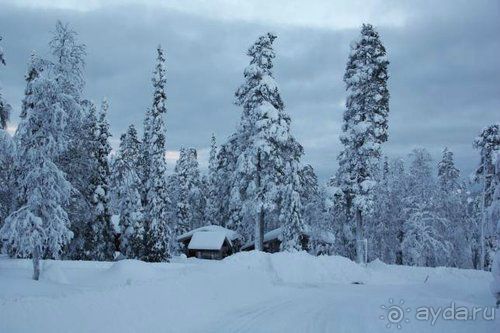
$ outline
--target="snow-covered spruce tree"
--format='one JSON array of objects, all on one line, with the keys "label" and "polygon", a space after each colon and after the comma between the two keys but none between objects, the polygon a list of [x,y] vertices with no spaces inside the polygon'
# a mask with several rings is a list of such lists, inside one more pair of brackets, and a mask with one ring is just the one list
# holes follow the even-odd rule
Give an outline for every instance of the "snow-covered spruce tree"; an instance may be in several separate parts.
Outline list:
[{"label": "snow-covered spruce tree", "polygon": [[460,171],[456,168],[454,162],[453,153],[445,147],[442,154],[442,158],[438,165],[438,180],[439,186],[444,192],[451,193],[458,190],[460,186],[459,179],[460,175]]},{"label": "snow-covered spruce tree", "polygon": [[134,126],[130,125],[126,133],[121,136],[119,150],[114,164],[112,182],[117,203],[117,213],[120,217],[119,221],[121,230],[120,245],[120,252],[128,258],[141,258],[144,251],[144,233],[143,216],[141,198],[141,181],[138,175],[138,163],[140,151],[140,142],[137,137],[137,132]]},{"label": "snow-covered spruce tree", "polygon": [[471,223],[467,209],[467,197],[465,185],[460,180],[460,172],[455,166],[452,152],[445,148],[443,151],[442,158],[438,165],[438,194],[436,198],[436,207],[438,215],[447,220],[447,229],[442,231],[446,240],[448,240],[453,246],[452,254],[447,265],[463,268],[472,268],[472,246],[473,241]]},{"label": "snow-covered spruce tree", "polygon": [[327,191],[325,187],[320,187],[317,176],[312,166],[308,164],[303,167],[299,170],[300,184],[300,197],[302,205],[301,215],[303,219],[309,235],[308,250],[312,255],[325,254],[330,254],[334,252],[333,244],[324,244],[325,235],[331,236],[335,231],[331,222],[332,216],[328,211],[329,203],[327,207]]},{"label": "snow-covered spruce tree", "polygon": [[302,217],[302,207],[300,195],[301,187],[298,166],[299,168],[298,162],[294,161],[286,166],[285,172],[289,175],[284,190],[281,195],[280,202],[282,209],[280,213],[280,221],[282,225],[282,231],[280,248],[282,251],[299,250],[303,250],[306,244],[304,237],[305,226]]},{"label": "snow-covered spruce tree", "polygon": [[90,246],[93,235],[91,227],[94,219],[93,200],[95,187],[91,185],[94,180],[98,178],[97,144],[98,138],[98,126],[97,111],[95,106],[92,102],[87,100],[82,102],[83,110],[79,140],[71,141],[71,148],[66,150],[65,157],[71,157],[70,163],[62,163],[66,168],[67,175],[75,190],[72,194],[68,211],[71,222],[71,229],[74,233],[74,237],[68,247],[66,256],[74,260],[86,260],[91,259],[86,245]]},{"label": "snow-covered spruce tree", "polygon": [[[18,151],[17,158],[17,168],[18,206],[14,212],[8,216],[0,232],[0,238],[4,239],[9,252],[14,255],[33,258],[34,270],[34,279],[38,280],[40,272],[39,261],[42,257],[58,258],[64,247],[72,237],[72,233],[69,229],[69,221],[67,213],[64,209],[72,189],[70,184],[53,161],[63,149],[67,142],[65,133],[66,115],[61,106],[68,98],[61,90],[58,82],[52,75],[51,68],[43,68],[35,79],[28,82],[31,94],[26,97],[28,107],[16,133]],[[37,61],[33,56],[32,61]]]},{"label": "snow-covered spruce tree", "polygon": [[[0,228],[3,224],[3,221],[9,214],[14,203],[15,166],[14,164],[15,156],[15,148],[13,140],[6,130],[0,128]],[[1,248],[1,238],[0,240],[0,250]]]},{"label": "snow-covered spruce tree", "polygon": [[378,164],[381,153],[381,144],[387,140],[388,134],[389,92],[387,86],[388,75],[387,71],[388,63],[385,49],[380,40],[379,35],[370,24],[363,24],[360,37],[352,44],[344,78],[347,90],[346,109],[343,116],[342,134],[340,140],[344,147],[338,158],[339,162],[338,176],[341,188],[345,193],[348,210],[352,210],[356,220],[356,258],[359,263],[364,262],[364,231],[363,218],[370,215],[373,207],[373,189],[376,183],[374,176],[374,168]]},{"label": "snow-covered spruce tree", "polygon": [[33,86],[32,82],[39,77],[40,73],[46,68],[53,66],[49,61],[40,58],[33,52],[30,57],[30,61],[28,63],[28,67],[25,76],[26,85],[24,93],[24,97],[22,101],[22,105],[20,115],[20,119],[25,119],[27,115],[28,110],[33,107],[32,95],[34,94],[33,90]]},{"label": "snow-covered spruce tree", "polygon": [[500,152],[496,152],[495,159],[495,175],[493,183],[495,190],[493,196],[492,202],[489,213],[493,221],[496,221],[496,225],[497,247],[494,261],[492,269],[492,273],[494,279],[491,284],[491,290],[496,298],[496,302],[497,308],[500,307]]},{"label": "snow-covered spruce tree", "polygon": [[209,155],[208,168],[207,186],[206,195],[206,204],[204,217],[205,223],[212,225],[219,225],[222,223],[219,214],[219,204],[217,177],[217,148],[216,139],[214,134],[212,134],[211,139],[211,143]]},{"label": "snow-covered spruce tree", "polygon": [[221,145],[217,155],[216,190],[218,218],[221,226],[236,229],[238,228],[235,227],[241,225],[241,200],[239,194],[239,189],[235,186],[233,186],[234,178],[233,176],[235,171],[237,159],[240,150],[237,145],[237,133],[234,133],[228,140],[227,142]]},{"label": "snow-covered spruce tree", "polygon": [[354,229],[352,223],[352,217],[351,210],[348,209],[349,205],[347,201],[348,198],[340,186],[339,177],[333,176],[328,181],[325,187],[325,208],[328,221],[335,235],[334,253],[354,260],[356,251],[355,246],[355,242]]},{"label": "snow-covered spruce tree", "polygon": [[469,233],[471,240],[470,244],[472,251],[472,267],[475,269],[480,269],[481,240],[480,233],[480,227],[482,219],[482,190],[477,187],[476,181],[472,178],[465,183],[467,187],[467,192],[465,193],[466,201],[467,218],[469,221]]},{"label": "snow-covered spruce tree", "polygon": [[175,234],[180,235],[190,230],[190,225],[192,208],[190,205],[188,198],[188,191],[189,193],[186,165],[187,167],[187,152],[185,148],[181,148],[179,151],[179,158],[176,163],[173,176],[168,178],[173,184],[173,186],[169,184],[171,186],[170,199],[173,204],[173,208],[175,211]]},{"label": "snow-covered spruce tree", "polygon": [[300,197],[294,193],[298,190],[298,166],[303,150],[290,133],[290,118],[284,110],[284,105],[272,73],[274,54],[272,44],[276,37],[273,33],[267,33],[259,38],[249,49],[247,55],[252,58],[244,73],[245,81],[236,92],[236,104],[243,107],[239,128],[227,143],[233,147],[236,158],[231,178],[232,182],[230,189],[230,206],[240,208],[231,212],[230,222],[247,239],[254,239],[256,250],[262,250],[264,229],[283,225],[284,230],[293,230],[293,232],[285,232],[282,239],[285,249],[298,247],[295,233],[303,228],[303,223],[300,217]]},{"label": "snow-covered spruce tree", "polygon": [[141,144],[141,152],[139,162],[139,174],[142,184],[141,199],[143,207],[146,207],[147,203],[147,187],[146,185],[149,178],[149,169],[150,163],[149,154],[149,150],[151,134],[151,110],[148,108],[145,113],[145,116],[143,122],[143,136]]},{"label": "snow-covered spruce tree", "polygon": [[101,108],[97,122],[97,127],[93,150],[94,156],[96,163],[96,173],[91,181],[92,197],[91,204],[93,215],[92,221],[88,226],[88,235],[85,240],[85,247],[87,259],[96,260],[112,260],[115,251],[114,240],[114,231],[111,222],[111,217],[109,205],[109,186],[110,172],[108,160],[111,149],[109,142],[110,133],[109,132],[109,125],[106,118],[109,106],[105,99],[102,103]]},{"label": "snow-covered spruce tree", "polygon": [[[110,159],[110,167],[111,171],[110,182],[110,206],[113,214],[118,214],[120,203],[120,183],[123,177],[124,172],[128,167],[133,168],[134,172],[141,182],[138,188],[140,195],[142,190],[142,181],[140,176],[142,168],[141,160],[142,156],[141,152],[142,144],[138,137],[137,131],[134,125],[130,125],[127,129],[127,131],[120,136],[120,145],[118,153]],[[126,156],[124,160],[121,153],[122,145]]]},{"label": "snow-covered spruce tree", "polygon": [[[27,117],[28,111],[32,110],[35,106],[34,102],[36,101],[35,91],[33,90],[38,86],[33,82],[41,76],[43,71],[45,76],[48,80],[52,67],[52,63],[44,59],[40,58],[34,53],[32,53],[29,60],[28,65],[27,73],[25,77],[26,84],[24,97],[22,101],[22,105],[20,117],[23,122]],[[17,176],[14,179],[13,190],[14,196],[13,200],[14,202],[12,209],[19,207],[25,203],[25,194],[26,190],[21,182],[21,177]],[[19,175],[22,171],[20,160],[16,157],[15,163],[13,167],[15,175]],[[13,138],[14,146],[19,146],[19,135],[15,134]],[[62,97],[59,93],[56,97]],[[65,148],[61,148],[62,151]]]},{"label": "snow-covered spruce tree", "polygon": [[[11,110],[11,106],[4,100],[1,94],[1,85],[0,88],[0,129],[5,129],[7,125],[7,121],[8,121]],[[4,55],[3,50],[0,45],[0,66],[6,64]],[[0,36],[0,43],[2,40],[2,36]]]},{"label": "snow-covered spruce tree", "polygon": [[157,63],[152,81],[154,89],[153,102],[148,122],[149,130],[147,142],[148,158],[146,188],[146,200],[145,247],[144,260],[154,262],[167,261],[171,257],[171,253],[175,246],[175,241],[173,234],[168,208],[170,199],[167,192],[166,161],[165,157],[166,147],[166,129],[164,117],[166,116],[166,101],[165,86],[166,82],[165,71],[165,60],[164,53],[160,45],[157,49]]},{"label": "snow-covered spruce tree", "polygon": [[[0,88],[0,227],[2,226],[4,220],[10,212],[13,201],[13,178],[14,172],[13,165],[14,167],[13,159],[15,154],[13,141],[6,130],[11,110],[11,106],[4,100],[1,94],[1,85]],[[3,51],[0,45],[0,66],[5,64],[5,60]],[[0,240],[0,249],[1,247],[1,238]],[[0,43],[2,39],[0,35]]]},{"label": "snow-covered spruce tree", "polygon": [[302,214],[305,224],[311,227],[315,224],[319,222],[320,218],[320,211],[319,213],[322,198],[320,196],[320,191],[317,177],[312,166],[308,164],[299,170],[300,188],[300,196],[302,203]]},{"label": "snow-covered spruce tree", "polygon": [[489,223],[486,211],[491,203],[494,190],[492,183],[494,172],[493,156],[500,148],[500,124],[498,123],[489,126],[483,129],[478,137],[474,141],[473,146],[480,151],[480,163],[476,171],[476,179],[482,182],[483,190],[481,203],[482,207],[482,220],[480,224],[480,244],[481,248],[480,261],[480,269],[484,269],[490,266],[493,252],[492,246],[494,246],[494,227]]},{"label": "snow-covered spruce tree", "polygon": [[198,165],[196,148],[180,148],[180,155],[175,167],[175,178],[177,182],[176,212],[177,219],[176,224],[177,229],[175,233],[180,234],[203,225],[203,220],[205,204],[205,197],[202,191],[200,175]]}]

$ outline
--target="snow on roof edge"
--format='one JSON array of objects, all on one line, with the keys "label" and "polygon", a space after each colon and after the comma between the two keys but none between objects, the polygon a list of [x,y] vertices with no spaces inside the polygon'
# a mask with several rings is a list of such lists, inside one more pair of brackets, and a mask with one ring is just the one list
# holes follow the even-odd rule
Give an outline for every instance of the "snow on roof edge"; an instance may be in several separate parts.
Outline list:
[{"label": "snow on roof edge", "polygon": [[231,245],[231,242],[228,238],[225,232],[217,231],[200,231],[194,233],[188,245],[188,249],[193,250],[220,250],[223,245],[226,238]]},{"label": "snow on roof edge", "polygon": [[[281,239],[280,238],[282,234],[282,227],[281,227],[274,229],[264,234],[264,240],[262,241],[266,242],[277,239]],[[324,241],[326,243],[332,243],[335,241],[335,237],[331,232],[327,231],[322,231],[320,234],[320,240]],[[245,249],[250,247],[254,245],[255,241],[251,241],[244,244],[241,248],[241,249]],[[311,238],[312,234],[311,228],[306,226],[306,228],[303,233]]]},{"label": "snow on roof edge", "polygon": [[228,240],[233,241],[237,239],[241,239],[242,237],[240,234],[232,230],[216,225],[207,225],[209,226],[205,226],[198,228],[194,229],[183,234],[177,237],[177,241],[183,241],[190,237],[192,237],[195,233],[200,232],[225,232],[226,236]]}]

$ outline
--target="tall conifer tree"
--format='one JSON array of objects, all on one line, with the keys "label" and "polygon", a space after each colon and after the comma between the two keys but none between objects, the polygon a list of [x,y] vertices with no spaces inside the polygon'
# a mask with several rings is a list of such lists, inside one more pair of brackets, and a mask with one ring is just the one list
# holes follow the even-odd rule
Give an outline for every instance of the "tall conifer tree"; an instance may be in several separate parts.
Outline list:
[{"label": "tall conifer tree", "polygon": [[344,77],[347,91],[346,108],[343,117],[342,134],[340,140],[344,147],[338,158],[339,162],[338,178],[348,205],[348,211],[352,211],[356,222],[355,230],[356,236],[356,258],[359,263],[364,262],[366,249],[363,220],[370,215],[373,207],[373,190],[376,184],[375,173],[381,154],[381,144],[387,140],[388,134],[389,92],[387,86],[388,75],[387,68],[389,63],[387,59],[385,48],[380,40],[379,35],[371,24],[363,24],[360,36],[351,46],[351,52],[349,56]]},{"label": "tall conifer tree", "polygon": [[217,148],[216,139],[213,133],[211,137],[211,142],[209,155],[207,185],[205,216],[205,220],[208,224],[215,225],[219,225],[222,223],[219,214],[218,192],[217,175]]},{"label": "tall conifer tree", "polygon": [[[5,240],[9,253],[24,257],[29,257],[33,259],[34,272],[33,279],[38,280],[40,272],[39,260],[44,257],[53,258],[59,258],[65,246],[70,240],[73,235],[69,228],[69,218],[65,209],[72,187],[54,161],[67,144],[67,137],[65,131],[67,124],[67,117],[62,106],[68,97],[64,94],[60,86],[60,82],[53,77],[50,68],[39,66],[38,76],[28,82],[28,91],[33,92],[25,98],[28,106],[16,133],[18,151],[16,163],[17,173],[16,189],[18,193],[16,210],[8,216],[3,226],[0,230],[0,238]],[[32,57],[31,62],[39,63],[38,59]]]},{"label": "tall conifer tree", "polygon": [[234,227],[248,239],[254,238],[256,250],[263,250],[263,237],[265,229],[284,225],[283,242],[285,249],[300,247],[298,243],[303,224],[300,214],[302,209],[299,196],[300,184],[298,177],[299,161],[303,153],[301,146],[290,133],[290,118],[284,109],[284,105],[272,72],[275,55],[272,45],[277,36],[268,32],[259,38],[248,50],[247,54],[251,59],[244,72],[245,81],[236,92],[236,102],[243,110],[238,130],[230,140],[235,151],[234,170],[232,178],[230,203],[237,209],[230,214],[237,216],[231,219]]},{"label": "tall conifer tree", "polygon": [[120,252],[130,258],[140,258],[144,252],[144,238],[143,212],[140,193],[141,193],[141,181],[138,174],[139,157],[141,144],[137,137],[137,132],[134,126],[130,125],[126,133],[121,136],[119,150],[114,165],[113,183],[117,205],[117,212],[120,217],[119,223],[121,232],[120,241]]},{"label": "tall conifer tree", "polygon": [[114,253],[114,231],[111,222],[109,185],[110,176],[109,157],[111,149],[109,142],[110,133],[109,132],[109,125],[106,118],[109,106],[107,101],[103,100],[97,122],[93,151],[96,164],[96,173],[91,181],[92,197],[91,201],[93,213],[93,217],[88,227],[90,236],[85,240],[88,259],[97,260],[112,260]]},{"label": "tall conifer tree", "polygon": [[500,124],[498,123],[489,126],[483,129],[480,134],[473,143],[474,147],[480,151],[480,164],[476,171],[476,178],[482,182],[483,190],[481,202],[482,220],[480,224],[480,246],[481,250],[480,257],[480,268],[483,269],[491,264],[492,255],[492,249],[495,245],[491,224],[488,219],[487,210],[491,203],[494,191],[493,182],[495,166],[494,165],[494,157],[496,152],[500,150]]},{"label": "tall conifer tree", "polygon": [[147,170],[147,176],[145,189],[146,197],[145,253],[143,258],[148,261],[165,261],[170,259],[172,250],[175,248],[175,242],[173,238],[173,232],[168,209],[170,200],[167,191],[166,164],[165,154],[166,152],[166,134],[165,117],[167,112],[165,87],[166,81],[165,56],[162,48],[158,45],[157,52],[157,62],[152,81],[154,89],[153,100],[153,104],[149,114],[147,124],[148,129],[147,134],[147,143],[148,155],[146,168]]}]

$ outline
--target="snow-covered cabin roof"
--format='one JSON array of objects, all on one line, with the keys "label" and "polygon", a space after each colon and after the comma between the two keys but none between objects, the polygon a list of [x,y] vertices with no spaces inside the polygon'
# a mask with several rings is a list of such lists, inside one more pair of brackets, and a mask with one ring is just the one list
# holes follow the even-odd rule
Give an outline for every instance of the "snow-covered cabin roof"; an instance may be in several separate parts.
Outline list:
[{"label": "snow-covered cabin roof", "polygon": [[264,234],[264,242],[276,239],[280,239],[280,238],[282,234],[282,227],[275,229],[268,232]]},{"label": "snow-covered cabin roof", "polygon": [[177,237],[178,242],[179,241],[184,241],[193,236],[195,233],[200,232],[220,232],[224,233],[228,240],[233,241],[237,239],[242,239],[241,235],[234,231],[217,225],[208,225],[210,226],[206,226],[195,229],[185,233]]},{"label": "snow-covered cabin roof", "polygon": [[[304,229],[304,234],[310,237],[314,237],[319,240],[323,242],[333,244],[335,241],[335,236],[332,232],[322,230],[322,231],[314,233],[311,228],[306,226],[305,231]],[[267,242],[273,240],[281,240],[282,231],[282,227],[279,227],[264,234],[263,242]],[[248,248],[254,245],[254,241],[253,241],[247,243],[241,248],[244,249]]]},{"label": "snow-covered cabin roof", "polygon": [[193,250],[220,250],[225,242],[226,238],[231,245],[231,242],[227,237],[225,232],[221,231],[200,231],[193,234],[188,246],[188,249]]},{"label": "snow-covered cabin roof", "polygon": [[[310,237],[313,237],[326,243],[334,243],[335,241],[335,235],[332,233],[328,231],[324,230],[320,230],[314,231],[311,227],[305,226],[304,235],[306,235]],[[275,229],[268,232],[264,235],[264,242],[276,239],[280,239],[282,232],[282,227]]]},{"label": "snow-covered cabin roof", "polygon": [[[277,239],[280,239],[282,233],[282,229],[283,228],[279,227],[264,234],[264,237],[263,242],[266,242]],[[251,247],[256,243],[252,240],[243,245],[242,249],[245,249]]]}]

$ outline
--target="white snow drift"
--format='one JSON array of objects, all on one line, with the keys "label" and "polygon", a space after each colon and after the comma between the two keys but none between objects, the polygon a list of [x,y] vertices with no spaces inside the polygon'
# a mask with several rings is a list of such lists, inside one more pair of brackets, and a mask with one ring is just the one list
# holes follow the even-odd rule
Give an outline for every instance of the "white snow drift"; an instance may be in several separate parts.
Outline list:
[{"label": "white snow drift", "polygon": [[377,260],[364,267],[340,256],[323,256],[315,257],[303,252],[270,254],[255,252],[245,252],[231,256],[222,261],[175,258],[174,262],[153,264],[134,260],[111,262],[43,261],[40,281],[31,280],[31,262],[27,260],[0,259],[0,332],[260,332],[387,332],[385,314],[381,306],[403,301],[409,323],[403,322],[405,332],[498,332],[498,321],[479,319],[472,321],[444,320],[437,318],[435,325],[415,319],[414,312],[417,307],[445,307],[454,302],[456,306],[490,308],[495,304],[488,287],[491,280],[491,274],[481,271],[446,268],[421,268],[387,265]]}]

